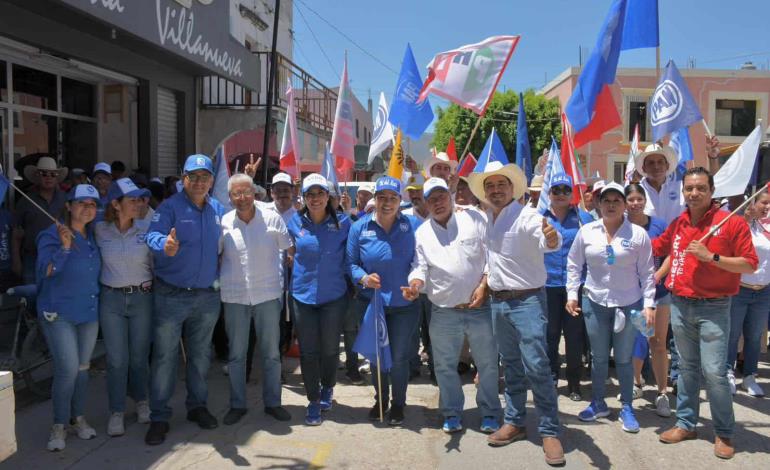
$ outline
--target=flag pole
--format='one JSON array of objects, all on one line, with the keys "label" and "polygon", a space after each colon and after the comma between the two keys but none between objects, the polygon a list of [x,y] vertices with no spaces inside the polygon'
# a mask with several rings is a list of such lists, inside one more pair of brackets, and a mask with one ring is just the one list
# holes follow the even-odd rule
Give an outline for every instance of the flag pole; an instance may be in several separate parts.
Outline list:
[{"label": "flag pole", "polygon": [[378,327],[379,325],[379,319],[377,313],[377,303],[379,299],[379,289],[375,289],[374,296],[375,307],[373,312],[375,317],[374,321],[375,325],[376,361],[377,379],[379,395],[378,399],[380,423],[384,423],[383,394],[381,376],[381,369],[379,335]]},{"label": "flag pole", "polygon": [[38,204],[30,197],[23,191],[16,186],[11,180],[6,178],[9,184],[13,188],[18,192],[25,198],[35,207],[41,211],[46,216],[53,221],[54,224],[59,225],[60,222],[55,218],[48,212]]},{"label": "flag pole", "polygon": [[750,197],[734,210],[718,224],[711,227],[707,234],[700,238],[698,241],[702,243],[705,239],[712,235],[719,229],[733,216],[738,213],[742,210],[752,201],[758,196],[762,193],[768,190],[770,183],[764,185]]},{"label": "flag pole", "polygon": [[475,135],[480,125],[480,123],[483,117],[483,113],[482,115],[479,115],[475,125],[467,141],[464,149],[461,155],[465,155],[466,154]]}]

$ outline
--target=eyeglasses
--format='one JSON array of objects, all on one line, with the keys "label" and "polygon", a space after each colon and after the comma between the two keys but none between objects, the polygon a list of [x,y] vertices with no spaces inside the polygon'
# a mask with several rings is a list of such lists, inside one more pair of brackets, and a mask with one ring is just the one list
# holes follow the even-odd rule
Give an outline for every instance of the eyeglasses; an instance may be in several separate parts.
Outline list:
[{"label": "eyeglasses", "polygon": [[195,183],[202,182],[206,182],[210,180],[212,176],[207,173],[203,173],[205,174],[190,174],[186,175],[186,178],[188,178],[190,182]]},{"label": "eyeglasses", "polygon": [[550,193],[557,196],[560,195],[568,195],[572,194],[572,189],[567,186],[558,186],[550,189]]},{"label": "eyeglasses", "polygon": [[48,171],[38,170],[38,174],[42,177],[56,178],[58,175],[58,173],[54,171]]},{"label": "eyeglasses", "polygon": [[230,197],[234,199],[240,199],[245,198],[252,197],[256,194],[255,193],[254,191],[240,191],[236,192],[230,192]]},{"label": "eyeglasses", "polygon": [[607,264],[611,266],[614,265],[615,261],[615,253],[613,247],[609,243],[606,247],[606,250]]}]

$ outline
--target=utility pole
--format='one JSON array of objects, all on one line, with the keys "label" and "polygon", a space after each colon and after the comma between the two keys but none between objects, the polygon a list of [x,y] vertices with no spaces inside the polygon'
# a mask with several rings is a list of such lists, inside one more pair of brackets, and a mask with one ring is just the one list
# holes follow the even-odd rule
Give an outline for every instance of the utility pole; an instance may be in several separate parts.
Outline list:
[{"label": "utility pole", "polygon": [[262,154],[263,158],[263,187],[268,188],[268,177],[269,155],[268,151],[270,136],[270,131],[273,97],[275,93],[275,83],[277,59],[277,44],[280,4],[280,0],[275,0],[272,45],[268,70],[268,79],[267,102],[264,131],[263,150]]}]

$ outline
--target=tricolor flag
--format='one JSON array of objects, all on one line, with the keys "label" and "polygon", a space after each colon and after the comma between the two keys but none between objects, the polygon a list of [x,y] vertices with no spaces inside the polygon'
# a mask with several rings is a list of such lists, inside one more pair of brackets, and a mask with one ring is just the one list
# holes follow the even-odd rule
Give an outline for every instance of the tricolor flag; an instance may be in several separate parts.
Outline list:
[{"label": "tricolor flag", "polygon": [[458,161],[457,153],[456,148],[456,144],[454,136],[451,136],[448,144],[446,150],[446,152],[451,161]]},{"label": "tricolor flag", "polygon": [[458,176],[467,177],[473,170],[477,164],[476,158],[469,152],[460,164],[457,172]]},{"label": "tricolor flag", "polygon": [[335,163],[338,174],[343,176],[343,180],[348,180],[348,173],[355,167],[355,160],[354,149],[356,142],[352,105],[351,94],[348,82],[348,78],[347,57],[345,59],[339,90],[331,141],[331,152],[335,159]]},{"label": "tricolor flag", "polygon": [[387,102],[384,94],[382,91],[380,95],[378,108],[370,143],[370,148],[368,158],[368,163],[371,164],[375,157],[392,145],[394,137],[392,127],[388,119],[389,112]]},{"label": "tricolor flag", "polygon": [[629,155],[624,177],[625,179],[625,184],[631,183],[635,170],[635,158],[639,151],[639,124],[637,123],[635,127],[634,134],[632,141],[630,145]]},{"label": "tricolor flag", "polygon": [[295,179],[299,178],[299,163],[300,159],[299,154],[299,147],[297,141],[297,129],[295,109],[294,96],[293,89],[289,78],[286,93],[287,104],[286,121],[284,128],[280,154],[279,165],[280,170],[289,174]]}]

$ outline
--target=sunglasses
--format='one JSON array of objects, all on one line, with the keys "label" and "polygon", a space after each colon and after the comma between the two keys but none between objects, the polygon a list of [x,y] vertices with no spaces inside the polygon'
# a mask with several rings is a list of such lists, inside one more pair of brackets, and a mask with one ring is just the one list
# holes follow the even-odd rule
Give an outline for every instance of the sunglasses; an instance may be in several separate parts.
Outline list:
[{"label": "sunglasses", "polygon": [[52,171],[47,171],[39,170],[38,173],[41,177],[47,177],[54,178],[58,177],[58,172]]},{"label": "sunglasses", "polygon": [[560,195],[568,195],[572,194],[572,189],[567,186],[558,186],[550,189],[550,193],[557,196]]},{"label": "sunglasses", "polygon": [[611,266],[614,265],[615,261],[615,253],[612,245],[607,244],[606,249],[607,264]]}]

